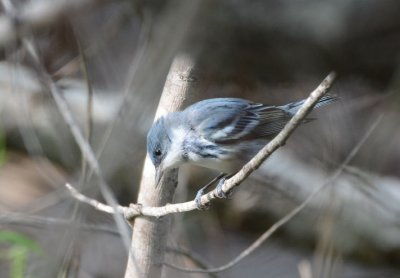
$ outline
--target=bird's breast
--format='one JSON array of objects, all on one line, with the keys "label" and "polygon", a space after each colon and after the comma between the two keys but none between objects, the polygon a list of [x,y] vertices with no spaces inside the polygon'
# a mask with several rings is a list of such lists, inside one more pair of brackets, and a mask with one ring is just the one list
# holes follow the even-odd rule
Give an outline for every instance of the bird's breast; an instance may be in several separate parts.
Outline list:
[{"label": "bird's breast", "polygon": [[226,173],[232,173],[238,171],[246,163],[266,144],[266,140],[252,140],[250,141],[245,141],[234,144],[227,145],[211,143],[211,142],[199,144],[192,144],[190,153],[188,151],[188,162],[199,166],[217,170]]}]

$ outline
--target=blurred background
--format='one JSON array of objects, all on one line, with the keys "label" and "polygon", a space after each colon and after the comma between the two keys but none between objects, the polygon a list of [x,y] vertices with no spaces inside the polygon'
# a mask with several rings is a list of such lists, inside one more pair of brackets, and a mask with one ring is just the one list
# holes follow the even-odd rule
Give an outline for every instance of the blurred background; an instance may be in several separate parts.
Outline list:
[{"label": "blurred background", "polygon": [[[1,0],[0,22],[0,277],[123,277],[127,258],[126,247],[112,217],[73,200],[63,185],[68,182],[89,196],[102,201],[98,180],[87,165],[51,92],[55,88],[65,101],[78,126],[97,155],[102,172],[119,203],[125,205],[135,202],[145,154],[146,134],[151,125],[171,62],[180,54],[191,58],[195,64],[197,91],[191,102],[210,97],[240,97],[277,106],[304,98],[334,69],[339,76],[330,93],[341,97],[340,101],[312,113],[316,120],[298,128],[284,147],[279,150],[236,191],[231,200],[215,202],[209,210],[173,215],[166,260],[170,264],[190,268],[219,266],[230,261],[275,223],[300,204],[342,166],[343,172],[328,185],[295,217],[280,229],[254,252],[232,268],[211,277],[400,277],[400,36],[400,1],[314,0],[289,1],[257,0],[249,1],[227,0],[168,1],[114,0]],[[175,203],[193,199],[196,191],[216,174],[207,169],[181,168]],[[206,277],[211,275],[186,273],[167,266],[166,277]],[[361,146],[349,163],[342,164],[359,142]]]}]

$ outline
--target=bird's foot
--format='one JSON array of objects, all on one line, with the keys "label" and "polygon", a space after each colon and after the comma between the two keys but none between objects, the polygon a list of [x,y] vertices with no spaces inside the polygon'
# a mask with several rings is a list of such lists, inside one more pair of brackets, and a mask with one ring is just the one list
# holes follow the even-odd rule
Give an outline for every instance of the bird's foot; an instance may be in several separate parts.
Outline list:
[{"label": "bird's foot", "polygon": [[225,174],[221,173],[219,175],[212,180],[207,184],[200,189],[196,194],[195,201],[197,209],[202,210],[208,209],[210,206],[208,202],[207,205],[202,204],[201,199],[201,198],[205,193],[206,190],[217,181],[221,179]]},{"label": "bird's foot", "polygon": [[201,198],[204,194],[205,190],[207,187],[204,187],[197,191],[195,199],[196,206],[198,210],[204,210],[209,209],[210,206],[208,202],[207,205],[202,204],[201,199]]},{"label": "bird's foot", "polygon": [[226,192],[223,191],[223,185],[226,179],[226,177],[224,177],[220,179],[216,188],[217,197],[219,198],[226,199],[230,199],[233,193],[232,189]]}]

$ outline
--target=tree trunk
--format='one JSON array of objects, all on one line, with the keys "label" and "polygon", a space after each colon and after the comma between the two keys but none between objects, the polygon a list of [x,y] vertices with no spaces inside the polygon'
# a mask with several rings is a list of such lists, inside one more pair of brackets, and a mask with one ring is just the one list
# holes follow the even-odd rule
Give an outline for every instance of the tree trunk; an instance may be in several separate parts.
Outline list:
[{"label": "tree trunk", "polygon": [[[170,221],[170,216],[166,216],[159,219],[140,217],[134,221],[131,248],[125,277],[161,277],[164,256]],[[184,55],[180,55],[175,58],[171,66],[163,91],[157,111],[155,119],[170,112],[181,110],[187,103],[189,96],[192,96],[192,91],[196,86],[196,79],[193,72],[193,61],[188,57]],[[178,181],[178,169],[165,173],[158,187],[155,187],[155,171],[150,159],[146,157],[138,198],[138,203],[148,206],[161,206],[172,202],[174,194]]]}]

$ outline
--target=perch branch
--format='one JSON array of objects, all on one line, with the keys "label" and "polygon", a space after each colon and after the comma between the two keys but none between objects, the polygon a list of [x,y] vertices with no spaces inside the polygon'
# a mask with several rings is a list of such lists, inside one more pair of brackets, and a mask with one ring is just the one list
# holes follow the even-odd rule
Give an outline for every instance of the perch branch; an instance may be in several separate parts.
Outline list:
[{"label": "perch branch", "polygon": [[[325,188],[331,184],[342,174],[346,167],[351,161],[359,151],[376,128],[383,119],[383,115],[380,115],[375,121],[356,145],[337,169],[323,184],[318,187],[301,203],[296,207],[275,223],[268,229],[255,241],[248,247],[239,254],[239,255],[229,262],[219,267],[207,269],[193,269],[185,268],[177,266],[173,266],[174,269],[179,270],[184,272],[195,273],[215,273],[225,271],[230,268],[236,265],[242,260],[256,250],[264,242],[277,230],[292,219],[308,205],[316,196],[319,193]],[[167,263],[166,266],[171,267]]]}]

